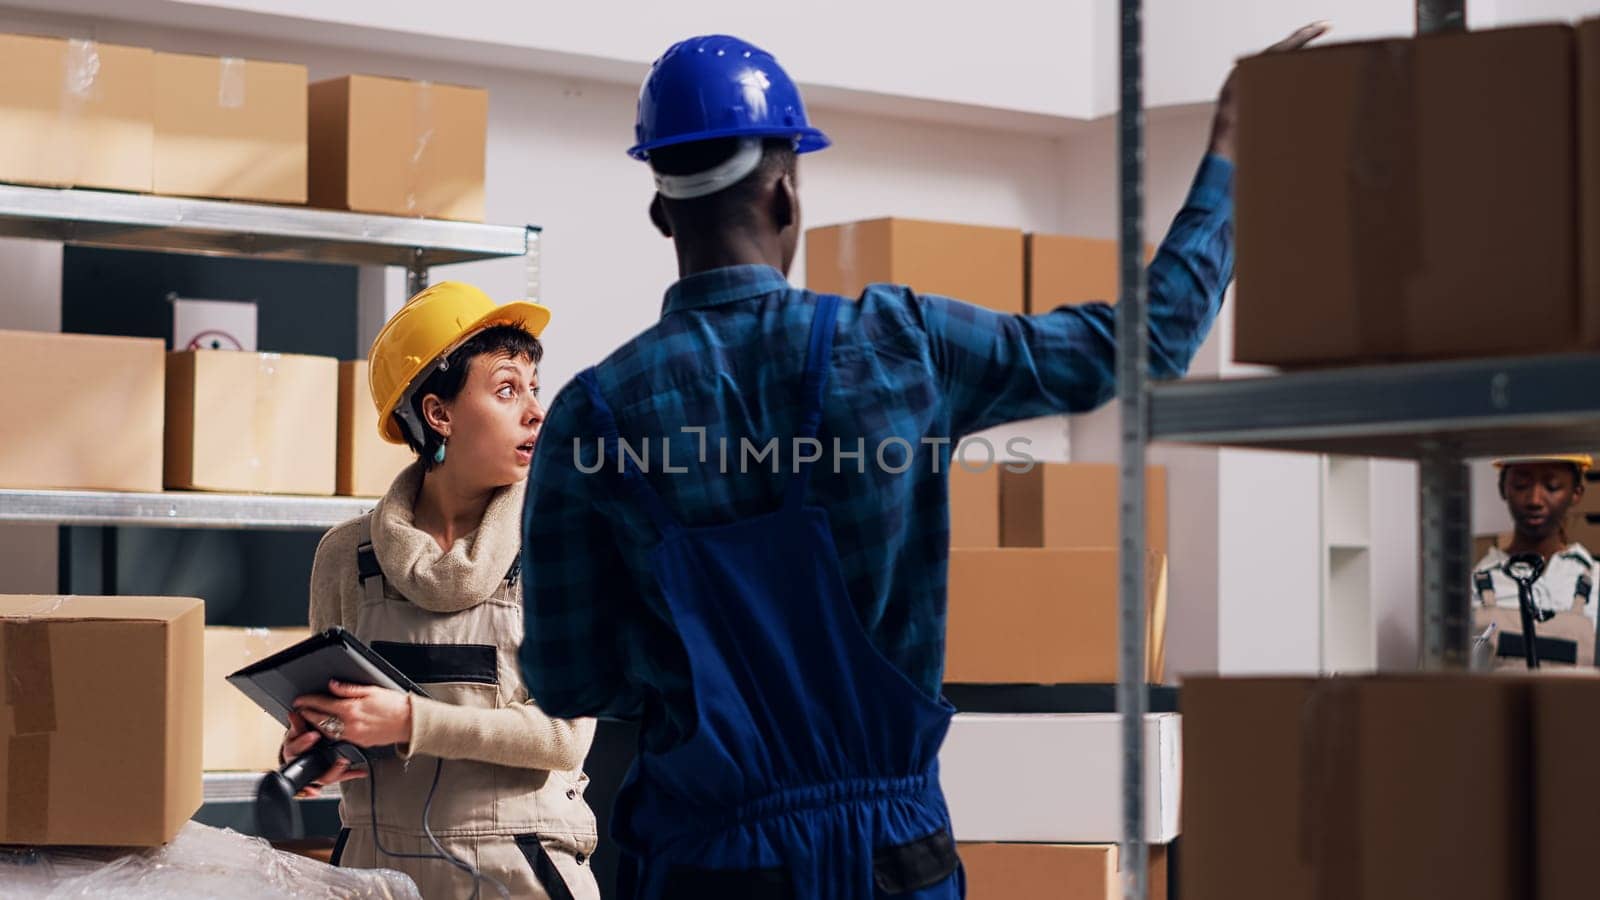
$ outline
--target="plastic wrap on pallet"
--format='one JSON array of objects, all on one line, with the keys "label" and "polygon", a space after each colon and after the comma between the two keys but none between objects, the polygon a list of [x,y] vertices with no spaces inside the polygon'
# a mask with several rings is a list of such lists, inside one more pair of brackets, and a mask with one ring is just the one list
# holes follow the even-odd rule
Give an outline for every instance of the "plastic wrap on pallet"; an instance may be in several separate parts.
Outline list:
[{"label": "plastic wrap on pallet", "polygon": [[122,900],[211,900],[224,896],[234,900],[309,900],[316,897],[343,900],[422,900],[412,879],[395,871],[335,868],[301,856],[277,850],[264,840],[190,821],[172,843],[160,848],[141,850],[105,848],[11,848],[0,852],[0,880],[7,900],[41,900],[70,897],[116,897]]}]

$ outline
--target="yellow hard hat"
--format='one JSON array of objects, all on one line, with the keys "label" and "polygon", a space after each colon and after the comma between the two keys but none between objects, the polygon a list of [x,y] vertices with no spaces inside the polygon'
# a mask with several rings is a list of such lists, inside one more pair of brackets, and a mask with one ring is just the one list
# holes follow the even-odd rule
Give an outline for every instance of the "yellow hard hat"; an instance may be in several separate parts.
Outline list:
[{"label": "yellow hard hat", "polygon": [[1580,473],[1587,473],[1593,466],[1593,459],[1591,454],[1547,454],[1543,455],[1525,455],[1501,458],[1493,461],[1494,467],[1501,468],[1516,465],[1545,464],[1549,463],[1568,464],[1577,467]]},{"label": "yellow hard hat", "polygon": [[405,444],[401,426],[393,414],[426,370],[473,336],[495,325],[513,325],[538,338],[552,315],[547,307],[527,300],[496,304],[480,289],[460,282],[444,281],[431,286],[413,296],[382,328],[369,351],[369,388],[379,414],[379,433],[388,443]]}]

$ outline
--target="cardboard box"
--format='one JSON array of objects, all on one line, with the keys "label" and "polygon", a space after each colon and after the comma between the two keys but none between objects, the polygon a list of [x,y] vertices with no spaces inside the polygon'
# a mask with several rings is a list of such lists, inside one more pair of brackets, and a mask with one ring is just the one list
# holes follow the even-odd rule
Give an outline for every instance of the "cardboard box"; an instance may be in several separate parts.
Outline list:
[{"label": "cardboard box", "polygon": [[155,846],[171,840],[201,805],[203,602],[194,598],[4,596],[0,598],[0,664],[4,669],[8,714],[0,719],[0,784],[0,844]]},{"label": "cardboard box", "polygon": [[[1001,544],[1006,547],[1115,548],[1119,543],[1119,470],[1115,464],[1077,463],[1041,463],[1026,472],[1001,471]],[[1166,469],[1151,465],[1146,472],[1146,545],[1149,550],[1165,555],[1168,547]]]},{"label": "cardboard box", "polygon": [[[1246,59],[1238,67],[1237,273],[1235,358],[1242,362],[1289,366],[1570,351],[1600,347],[1600,300],[1577,302],[1577,196],[1574,31],[1569,26],[1539,26],[1328,46]],[[1520,319],[1545,323],[1541,331],[1505,327],[1509,297]]]},{"label": "cardboard box", "polygon": [[[974,843],[959,845],[958,851],[965,868],[968,900],[1121,900],[1119,846],[1112,844],[1073,845],[1063,844],[1021,844]],[[1166,847],[1149,846],[1149,898],[1163,900],[1168,896]]]},{"label": "cardboard box", "polygon": [[[962,714],[955,715],[939,757],[941,782],[951,813],[955,837],[960,841],[1014,841],[1060,843],[1100,843],[1121,841],[1121,717],[1115,714]],[[1148,714],[1145,723],[1146,841],[1166,845],[1179,835],[1181,718],[1175,713]]]},{"label": "cardboard box", "polygon": [[307,70],[303,65],[156,52],[155,148],[153,190],[162,194],[300,204],[307,200]]},{"label": "cardboard box", "polygon": [[907,286],[917,292],[945,296],[1008,313],[1024,312],[1022,231],[1016,229],[942,223],[896,218],[886,218],[811,229],[806,234],[806,285],[809,290],[856,298],[869,283],[889,283]]},{"label": "cardboard box", "polygon": [[331,358],[282,354],[200,350],[170,353],[167,358],[167,386],[165,484],[167,488],[218,491],[326,495],[334,494],[337,445],[338,361]]},{"label": "cardboard box", "polygon": [[1531,835],[1529,679],[1457,675],[1408,675],[1342,679],[1192,679],[1183,686],[1185,785],[1183,799],[1184,847],[1180,894],[1187,900],[1408,900],[1420,897],[1482,898],[1530,897]]},{"label": "cardboard box", "polygon": [[152,185],[154,65],[152,50],[96,42],[16,35],[0,35],[0,132],[7,136],[0,144],[0,181],[28,184],[148,192]]},{"label": "cardboard box", "polygon": [[313,206],[362,212],[481,222],[484,218],[488,93],[481,89],[359,75],[318,82],[310,86],[310,195]]},{"label": "cardboard box", "polygon": [[[1114,240],[1048,234],[1030,233],[1025,236],[1025,311],[1031,314],[1042,314],[1062,305],[1100,302],[1115,305],[1119,298],[1120,272],[1119,243]],[[1153,258],[1154,246],[1146,245],[1146,262]]]},{"label": "cardboard box", "polygon": [[336,492],[342,496],[381,496],[386,494],[393,480],[402,469],[417,459],[407,446],[387,443],[379,435],[377,409],[371,397],[366,359],[339,363],[339,383]]},{"label": "cardboard box", "polygon": [[7,387],[0,395],[0,418],[25,428],[25,437],[0,442],[0,485],[11,488],[155,491],[161,490],[162,446],[161,429],[165,377],[162,340],[18,331],[0,331],[0,379]]},{"label": "cardboard box", "polygon": [[1580,261],[1582,302],[1583,309],[1600,309],[1600,19],[1590,19],[1578,27],[1578,73],[1579,182],[1581,193],[1580,245],[1582,256]]},{"label": "cardboard box", "polygon": [[1534,783],[1534,839],[1537,900],[1577,900],[1594,896],[1593,836],[1596,817],[1593,793],[1585,788],[1594,781],[1593,767],[1587,764],[1591,749],[1600,748],[1600,720],[1594,713],[1600,706],[1600,678],[1570,676],[1538,680],[1532,689],[1534,758],[1530,773]]},{"label": "cardboard box", "polygon": [[951,547],[995,548],[1000,546],[1001,524],[1000,489],[1001,467],[997,465],[974,466],[971,470],[952,459],[949,475],[949,504]]},{"label": "cardboard box", "polygon": [[282,726],[225,679],[230,674],[310,636],[310,630],[303,628],[284,629],[207,627],[204,631],[204,739],[203,766],[206,771],[267,771],[280,766],[279,751],[284,732]]},{"label": "cardboard box", "polygon": [[[1118,561],[1116,549],[992,549],[954,548],[950,555],[945,681],[953,683],[1059,684],[1116,682],[1118,673]],[[1148,680],[1153,683],[1163,680],[1167,572],[1165,558],[1152,553],[1147,566],[1150,617],[1147,639]]]}]

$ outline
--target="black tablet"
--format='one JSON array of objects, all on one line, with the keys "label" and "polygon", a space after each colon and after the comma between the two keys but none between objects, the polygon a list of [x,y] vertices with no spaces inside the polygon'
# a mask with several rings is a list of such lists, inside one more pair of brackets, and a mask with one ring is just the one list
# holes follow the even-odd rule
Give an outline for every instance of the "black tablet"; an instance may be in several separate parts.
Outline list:
[{"label": "black tablet", "polygon": [[428,695],[398,669],[349,632],[339,627],[333,627],[229,675],[226,679],[288,729],[288,716],[297,697],[313,694],[327,694],[329,680],[388,688],[424,696]]}]

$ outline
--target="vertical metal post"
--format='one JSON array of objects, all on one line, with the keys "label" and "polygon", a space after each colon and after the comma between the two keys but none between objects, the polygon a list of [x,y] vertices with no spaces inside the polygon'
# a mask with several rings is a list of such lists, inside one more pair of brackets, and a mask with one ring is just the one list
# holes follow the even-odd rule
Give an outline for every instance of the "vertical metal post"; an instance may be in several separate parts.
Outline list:
[{"label": "vertical metal post", "polygon": [[527,230],[525,255],[526,275],[526,295],[528,299],[541,302],[542,280],[542,233],[539,228],[530,226]]},{"label": "vertical metal post", "polygon": [[1466,0],[1416,0],[1416,33],[1421,34],[1466,30]]},{"label": "vertical metal post", "polygon": [[1420,544],[1422,551],[1419,634],[1421,645],[1420,667],[1425,670],[1462,669],[1467,667],[1471,629],[1470,600],[1471,539],[1470,530],[1470,471],[1460,456],[1442,448],[1422,457],[1419,467]]},{"label": "vertical metal post", "polygon": [[407,298],[412,297],[427,287],[429,283],[429,269],[425,262],[420,248],[414,252],[413,258],[407,268]]},{"label": "vertical metal post", "polygon": [[1147,708],[1146,669],[1145,498],[1147,344],[1147,318],[1143,251],[1144,241],[1142,59],[1142,0],[1121,0],[1119,150],[1120,273],[1117,318],[1118,349],[1117,366],[1121,432],[1119,629],[1120,647],[1118,705],[1122,718],[1122,777],[1123,831],[1119,857],[1123,897],[1127,900],[1146,900],[1148,894],[1143,729]]},{"label": "vertical metal post", "polygon": [[119,593],[118,576],[118,527],[109,525],[100,527],[101,546],[100,551],[101,573],[101,584],[100,593],[104,595],[115,595]]}]

